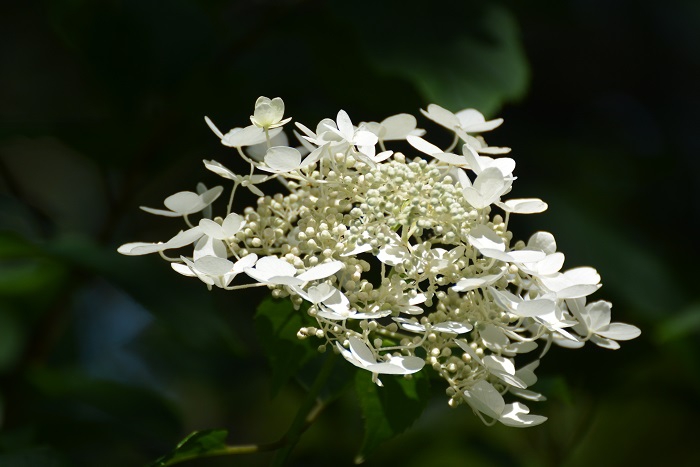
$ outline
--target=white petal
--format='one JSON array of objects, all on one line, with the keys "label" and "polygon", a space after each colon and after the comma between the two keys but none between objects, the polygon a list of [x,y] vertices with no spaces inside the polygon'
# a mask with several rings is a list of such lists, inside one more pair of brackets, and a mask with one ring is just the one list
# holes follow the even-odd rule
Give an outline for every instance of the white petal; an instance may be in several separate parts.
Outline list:
[{"label": "white petal", "polygon": [[315,286],[310,286],[307,292],[310,302],[314,304],[327,300],[337,292],[340,292],[336,288],[326,283],[322,283]]},{"label": "white petal", "polygon": [[615,340],[628,340],[633,339],[641,335],[641,330],[635,326],[623,323],[611,323],[610,325],[596,331],[596,334],[602,337]]},{"label": "white petal", "polygon": [[167,242],[167,249],[173,249],[180,248],[184,246],[189,245],[193,243],[197,240],[203,235],[203,231],[198,227],[194,227],[184,231],[182,231],[177,234]]},{"label": "white petal", "polygon": [[483,326],[485,327],[479,329],[479,335],[486,345],[488,347],[492,350],[500,350],[509,345],[510,341],[501,328],[490,323]]},{"label": "white petal", "polygon": [[397,317],[393,319],[404,329],[412,332],[421,333],[426,331],[425,326],[414,321],[409,320],[404,318]]},{"label": "white petal", "polygon": [[468,133],[476,133],[488,131],[495,129],[503,123],[503,119],[500,118],[489,121],[485,121],[484,117],[481,113],[474,109],[464,109],[456,114],[460,125],[463,130]]},{"label": "white petal", "polygon": [[484,365],[490,373],[497,377],[511,386],[521,389],[524,389],[528,386],[521,380],[515,376],[515,369],[511,360],[502,356],[491,355],[484,357],[483,362]]},{"label": "white petal", "polygon": [[558,252],[556,253],[548,254],[544,259],[536,263],[536,270],[539,275],[551,275],[557,273],[562,267],[565,261],[565,257],[563,253]]},{"label": "white petal", "polygon": [[389,151],[384,151],[380,153],[373,157],[374,162],[381,162],[387,159],[392,156],[394,152],[391,150],[387,150]]},{"label": "white petal", "polygon": [[462,167],[467,165],[467,161],[463,156],[450,153],[434,153],[436,154],[431,154],[434,158],[438,160],[455,166]]},{"label": "white petal", "polygon": [[210,276],[222,276],[230,271],[233,267],[233,263],[226,259],[213,256],[205,256],[194,261],[194,264],[197,270]]},{"label": "white petal", "polygon": [[352,141],[355,131],[350,118],[348,114],[344,110],[340,110],[337,115],[337,127],[339,132],[344,139],[348,141]]},{"label": "white petal", "polygon": [[412,305],[418,305],[423,303],[427,301],[427,297],[424,293],[419,293],[414,297],[410,299],[409,300],[409,304]]},{"label": "white petal", "polygon": [[411,356],[391,356],[389,362],[383,362],[371,365],[367,369],[373,373],[386,374],[396,374],[403,375],[416,373],[424,367],[425,361],[419,357]]},{"label": "white petal", "polygon": [[167,217],[179,217],[183,215],[180,213],[167,210],[156,209],[143,206],[140,206],[140,209],[144,211],[155,215],[159,215]]},{"label": "white petal", "polygon": [[503,174],[498,168],[490,167],[485,169],[482,173],[478,175],[473,184],[473,188],[478,191],[485,200],[490,200],[488,204],[490,204],[497,200],[505,191],[508,186]]},{"label": "white petal", "polygon": [[513,362],[509,359],[501,356],[493,355],[488,355],[483,358],[483,363],[487,369],[506,373],[511,375],[515,375],[515,368]]},{"label": "white petal", "polygon": [[386,141],[391,140],[396,140],[405,139],[412,131],[416,129],[417,122],[415,117],[412,115],[403,113],[401,114],[393,115],[383,120],[380,124],[385,130],[385,132],[382,136],[382,139]]},{"label": "white petal", "polygon": [[209,161],[207,160],[203,160],[205,167],[209,170],[223,177],[228,179],[235,180],[236,174],[218,162],[213,160]]},{"label": "white petal", "polygon": [[256,262],[258,258],[256,254],[252,253],[245,256],[237,261],[232,268],[232,272],[238,274],[244,271],[244,269],[253,267]]},{"label": "white petal", "polygon": [[365,342],[361,340],[354,336],[348,338],[349,343],[350,351],[355,358],[360,362],[367,366],[372,365],[377,363],[376,359],[373,353]]},{"label": "white petal", "polygon": [[556,308],[556,304],[554,301],[546,299],[537,299],[533,300],[526,300],[519,304],[513,313],[522,317],[529,317],[540,316],[554,312]]},{"label": "white petal", "polygon": [[510,258],[506,261],[517,263],[525,263],[536,262],[541,260],[545,258],[545,253],[540,251],[536,251],[525,249],[520,250],[513,250],[505,254]]},{"label": "white petal", "polygon": [[136,242],[132,242],[120,246],[117,250],[120,254],[131,256],[135,256],[148,254],[156,252],[163,251],[166,244],[162,243],[154,243]]},{"label": "white petal", "polygon": [[[266,153],[267,153],[268,145],[266,141],[255,145],[248,146],[245,152],[249,157],[257,161],[262,161]],[[289,140],[285,132],[281,131],[278,135],[270,138],[270,146],[289,146]],[[302,139],[302,141],[309,145],[308,141]]]},{"label": "white petal", "polygon": [[204,118],[206,123],[213,132],[221,139],[225,138],[224,137],[223,133],[219,130],[211,120],[206,116]]},{"label": "white petal", "polygon": [[330,276],[334,274],[344,267],[344,263],[340,261],[333,261],[325,263],[313,267],[298,275],[297,278],[305,282],[310,281],[316,280],[323,279]]},{"label": "white petal", "polygon": [[601,300],[588,304],[582,314],[587,326],[592,330],[596,331],[608,326],[611,322],[611,310],[612,304],[609,302]]},{"label": "white petal", "polygon": [[478,225],[469,231],[468,238],[470,244],[475,248],[479,250],[486,249],[491,249],[504,252],[506,247],[503,239],[494,231],[486,225]]},{"label": "white petal", "polygon": [[350,351],[346,349],[338,342],[335,343],[337,347],[341,353],[341,354],[347,361],[360,368],[366,369],[367,364],[357,359]]},{"label": "white petal", "polygon": [[608,349],[612,350],[616,350],[620,348],[620,344],[617,341],[605,338],[599,336],[595,334],[591,336],[590,341],[594,343],[599,347]]},{"label": "white petal", "polygon": [[428,118],[441,125],[447,128],[452,130],[458,126],[460,122],[457,116],[451,112],[438,105],[434,104],[430,104],[427,109],[427,112],[421,109],[421,113]]},{"label": "white petal", "polygon": [[194,260],[207,256],[213,256],[221,258],[227,258],[227,249],[225,245],[221,240],[207,236],[203,236],[195,245],[193,256]]},{"label": "white petal", "polygon": [[440,154],[444,152],[438,147],[418,136],[409,135],[406,139],[409,144],[419,151],[429,155]]},{"label": "white petal", "polygon": [[341,254],[340,256],[344,257],[351,256],[362,253],[372,250],[372,248],[371,244],[367,243],[360,245],[353,248]]},{"label": "white petal", "polygon": [[600,287],[600,285],[591,285],[585,284],[583,285],[575,285],[563,288],[555,292],[559,299],[568,299],[584,297],[588,296],[597,291]]},{"label": "white petal", "polygon": [[255,268],[261,274],[269,276],[294,276],[296,273],[296,268],[289,263],[275,256],[265,256],[257,261]]},{"label": "white petal", "polygon": [[442,322],[432,326],[432,329],[441,332],[456,334],[460,334],[468,332],[472,330],[473,326],[468,323],[463,323],[451,321],[446,322]]},{"label": "white petal", "polygon": [[[265,131],[260,127],[253,125],[249,126],[244,128],[236,128],[232,129],[223,137],[222,142],[225,146],[234,147],[243,147],[262,143],[266,141]],[[278,132],[274,130],[270,130],[267,134],[271,137]]]},{"label": "white petal", "polygon": [[212,203],[220,196],[223,191],[223,186],[216,186],[199,195],[204,208],[206,206]]},{"label": "white petal", "polygon": [[227,237],[231,237],[235,235],[244,226],[245,222],[243,217],[236,213],[230,213],[224,220],[222,224],[223,231]]},{"label": "white petal", "polygon": [[522,380],[525,382],[528,387],[533,385],[537,382],[537,378],[534,371],[539,366],[540,362],[539,360],[535,360],[517,370],[515,374]]},{"label": "white petal", "polygon": [[269,149],[264,158],[265,163],[269,166],[269,169],[265,167],[259,167],[261,170],[277,172],[287,172],[299,168],[301,161],[301,154],[297,149],[284,146],[277,146]]},{"label": "white petal", "polygon": [[475,409],[494,419],[498,419],[505,408],[505,402],[501,395],[491,384],[484,380],[480,380],[464,393],[465,398],[470,405]]},{"label": "white petal", "polygon": [[499,421],[505,425],[515,427],[526,427],[535,426],[540,424],[547,420],[547,417],[536,415],[529,415],[529,409],[524,404],[517,402],[506,405],[499,419]]},{"label": "white petal", "polygon": [[467,174],[465,170],[459,169],[453,169],[457,174],[457,178],[463,190],[468,188],[471,189],[472,187],[472,183]]},{"label": "white petal", "polygon": [[378,139],[376,135],[368,131],[357,131],[354,136],[353,141],[356,146],[368,147],[373,146],[378,143]]},{"label": "white petal", "polygon": [[528,248],[536,250],[540,250],[548,254],[552,254],[556,252],[556,242],[554,237],[551,233],[543,231],[539,231],[532,235],[528,241]]},{"label": "white petal", "polygon": [[186,265],[181,263],[171,262],[170,264],[172,268],[172,269],[181,274],[188,277],[196,277],[196,274]]},{"label": "white petal", "polygon": [[313,149],[304,159],[300,164],[300,168],[306,167],[319,161],[323,156],[325,152],[328,148],[330,144],[326,144],[326,145]]},{"label": "white petal", "polygon": [[484,123],[486,120],[482,113],[477,110],[472,108],[468,108],[460,111],[455,114],[459,120],[460,125],[466,126]]},{"label": "white petal", "polygon": [[565,277],[569,280],[574,284],[599,284],[600,280],[600,276],[594,268],[588,267],[577,267],[564,272]]},{"label": "white petal", "polygon": [[524,214],[531,214],[543,212],[547,209],[548,205],[540,199],[532,198],[525,198],[521,199],[512,199],[499,204],[505,211],[513,213]]},{"label": "white petal", "polygon": [[518,308],[519,304],[523,302],[522,298],[506,290],[498,290],[492,287],[489,287],[489,291],[494,300],[495,303],[504,310],[512,313]]},{"label": "white petal", "polygon": [[269,104],[271,101],[268,97],[264,96],[259,96],[256,100],[254,107],[257,107],[262,104]]},{"label": "white petal", "polygon": [[167,208],[174,212],[181,214],[189,214],[197,211],[203,209],[200,196],[194,192],[184,191],[183,192],[179,192],[170,196],[165,199],[164,204]]},{"label": "white petal", "polygon": [[454,339],[454,342],[466,353],[473,359],[480,364],[483,364],[482,360],[471,346],[465,341],[461,339]]},{"label": "white petal", "polygon": [[204,218],[199,221],[199,228],[207,235],[214,238],[219,239],[224,239],[226,236],[221,225],[216,222],[209,219]]},{"label": "white petal", "polygon": [[546,397],[539,393],[529,390],[525,389],[513,388],[509,388],[509,392],[518,397],[527,400],[534,401],[538,402],[547,400]]},{"label": "white petal", "polygon": [[410,254],[406,248],[401,245],[393,243],[389,243],[381,248],[376,256],[378,260],[385,264],[392,266],[396,266],[400,264],[405,260],[410,259]]}]

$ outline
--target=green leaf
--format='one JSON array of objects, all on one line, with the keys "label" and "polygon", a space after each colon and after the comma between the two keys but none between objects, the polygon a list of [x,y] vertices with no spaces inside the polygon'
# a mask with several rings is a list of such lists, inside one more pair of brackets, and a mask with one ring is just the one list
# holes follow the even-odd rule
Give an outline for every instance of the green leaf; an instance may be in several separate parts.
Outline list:
[{"label": "green leaf", "polygon": [[355,386],[364,419],[365,431],[361,448],[356,459],[356,463],[362,462],[364,458],[382,443],[400,434],[413,424],[418,418],[426,407],[430,394],[428,376],[423,372],[413,374],[411,378],[398,377],[383,375],[381,379],[385,387],[380,387],[373,383],[371,373],[364,371],[358,371],[355,380]]},{"label": "green leaf", "polygon": [[[371,62],[384,73],[406,79],[417,88],[426,101],[442,105],[454,111],[473,107],[488,115],[497,111],[505,102],[519,99],[525,94],[529,80],[529,69],[514,16],[503,6],[465,0],[441,14],[433,13],[430,18],[434,24],[426,24],[423,15],[414,15],[405,21],[392,23],[387,35],[387,25],[377,24],[378,18],[391,17],[392,2],[373,2],[365,8],[357,6],[351,10],[363,17],[358,23],[362,28],[362,36]],[[408,2],[400,8],[420,10],[425,8],[424,2]],[[365,12],[372,10],[374,19],[366,18]],[[419,33],[427,28],[429,32]]]},{"label": "green leaf", "polygon": [[6,466],[21,467],[43,466],[44,467],[59,467],[68,465],[53,448],[46,446],[34,446],[26,449],[16,450],[12,452],[0,454],[0,465]]},{"label": "green leaf", "polygon": [[3,373],[14,365],[15,362],[21,354],[24,342],[26,338],[21,327],[13,313],[9,313],[7,309],[1,309],[4,305],[0,300],[0,373]]},{"label": "green leaf", "polygon": [[226,449],[225,441],[228,435],[228,431],[224,429],[209,429],[211,430],[197,431],[193,432],[181,441],[172,452],[158,459],[149,465],[149,467],[162,467],[175,464],[185,460],[215,455]]},{"label": "green leaf", "polygon": [[38,248],[18,233],[9,231],[0,231],[0,257],[4,260],[18,258],[22,258],[35,255],[39,252]]},{"label": "green leaf", "polygon": [[273,395],[311,359],[318,353],[312,339],[301,340],[296,336],[300,328],[312,324],[304,310],[295,310],[290,300],[275,300],[270,298],[261,303],[255,316],[255,325],[258,338],[272,369],[272,377],[271,390]]},{"label": "green leaf", "polygon": [[[114,381],[97,379],[76,370],[58,369],[39,367],[28,373],[29,380],[34,391],[38,393],[46,406],[51,406],[53,410],[39,414],[39,422],[44,429],[60,429],[70,422],[74,430],[81,424],[91,424],[93,432],[100,430],[111,430],[114,434],[116,427],[128,427],[128,434],[135,439],[167,439],[180,431],[181,422],[175,405],[163,395],[150,388]],[[76,417],[79,410],[86,410],[86,414]]]},{"label": "green leaf", "polygon": [[[327,404],[341,396],[353,384],[356,372],[355,366],[341,363],[334,365],[324,387],[319,392],[318,398]],[[296,375],[296,379],[299,384],[307,390],[311,387],[321,371],[324,364],[327,358],[326,354],[317,353]],[[333,353],[330,349],[328,353]]]},{"label": "green leaf", "polygon": [[673,315],[659,325],[656,331],[656,337],[659,343],[667,343],[676,340],[687,338],[692,335],[700,333],[700,303],[695,302],[689,305],[685,308]]}]

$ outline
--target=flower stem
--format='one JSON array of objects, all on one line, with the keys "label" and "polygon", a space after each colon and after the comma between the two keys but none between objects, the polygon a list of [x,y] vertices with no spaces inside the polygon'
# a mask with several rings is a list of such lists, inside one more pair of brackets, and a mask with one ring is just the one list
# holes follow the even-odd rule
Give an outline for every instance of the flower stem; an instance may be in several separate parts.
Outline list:
[{"label": "flower stem", "polygon": [[337,356],[334,352],[330,352],[298,411],[288,430],[279,440],[268,443],[241,445],[227,445],[217,449],[213,449],[206,452],[196,452],[184,455],[180,454],[176,459],[171,459],[158,466],[165,467],[200,458],[257,453],[262,452],[277,451],[272,463],[273,466],[283,465],[291,452],[298,442],[301,435],[318,417],[327,404],[317,400],[318,395],[332,373],[333,365]]},{"label": "flower stem", "polygon": [[298,442],[301,434],[306,426],[318,415],[319,411],[314,409],[318,395],[332,373],[333,366],[338,354],[334,352],[330,352],[315,380],[309,390],[292,423],[282,439],[286,442],[277,452],[271,463],[272,466],[279,466],[283,465]]}]

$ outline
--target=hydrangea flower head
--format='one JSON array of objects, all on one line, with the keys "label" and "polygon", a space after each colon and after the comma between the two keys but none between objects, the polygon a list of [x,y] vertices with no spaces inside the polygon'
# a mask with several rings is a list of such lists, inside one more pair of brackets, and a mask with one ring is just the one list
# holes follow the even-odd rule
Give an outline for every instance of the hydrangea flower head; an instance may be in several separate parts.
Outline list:
[{"label": "hydrangea flower head", "polygon": [[[164,243],[128,243],[118,250],[130,256],[159,252],[182,275],[201,279],[207,286],[231,290],[254,286],[269,287],[274,297],[287,297],[316,323],[298,330],[298,338],[320,339],[321,349],[333,349],[356,367],[372,373],[373,381],[381,385],[380,375],[408,375],[420,371],[432,371],[444,379],[450,406],[467,405],[486,422],[526,428],[542,423],[547,418],[531,414],[527,406],[511,397],[537,402],[545,398],[530,388],[537,380],[534,371],[551,344],[577,349],[589,341],[610,350],[641,333],[634,325],[611,322],[611,303],[586,299],[600,288],[600,275],[591,267],[564,268],[564,255],[558,252],[553,234],[537,231],[526,241],[516,240],[508,229],[511,215],[542,213],[548,205],[538,198],[509,198],[515,178],[515,160],[504,156],[510,148],[490,147],[479,133],[497,129],[503,119],[488,120],[473,108],[454,113],[433,104],[421,113],[453,133],[456,143],[444,150],[426,140],[413,115],[401,114],[355,126],[346,111],[340,110],[335,120],[322,119],[314,131],[297,122],[299,148],[287,146],[283,99],[259,98],[255,105],[250,126],[222,134],[207,117],[206,122],[224,145],[235,148],[250,167],[248,174],[238,175],[217,161],[204,161],[206,168],[233,183],[226,212],[215,218],[207,211],[223,189],[176,193],[165,200],[168,211],[146,208],[152,214],[182,218],[191,227]],[[259,196],[257,206],[234,212],[233,204],[237,187],[243,186]],[[406,140],[417,151],[411,156],[385,149],[385,141]],[[194,244],[192,252],[171,259],[162,252]],[[285,194],[267,195],[262,191],[281,181]],[[195,227],[188,217],[199,212],[204,214]],[[461,140],[461,155],[451,152]]]}]

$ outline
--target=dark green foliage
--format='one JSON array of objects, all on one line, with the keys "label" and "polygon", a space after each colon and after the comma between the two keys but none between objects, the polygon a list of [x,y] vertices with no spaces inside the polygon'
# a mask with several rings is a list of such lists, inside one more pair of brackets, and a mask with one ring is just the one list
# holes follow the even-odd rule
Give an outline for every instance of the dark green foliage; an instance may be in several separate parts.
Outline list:
[{"label": "dark green foliage", "polygon": [[229,431],[220,429],[211,429],[213,430],[195,431],[182,440],[178,444],[172,452],[158,459],[149,465],[149,467],[165,467],[182,461],[199,457],[205,457],[214,453],[220,453],[226,446],[225,442]]},{"label": "dark green foliage", "polygon": [[374,451],[383,443],[402,433],[412,425],[420,416],[426,407],[430,396],[430,387],[429,378],[426,372],[420,372],[412,375],[408,378],[388,375],[383,375],[381,379],[384,386],[380,387],[372,381],[372,375],[365,371],[357,371],[355,381],[355,388],[364,421],[364,435],[357,459],[358,463]]},{"label": "dark green foliage", "polygon": [[257,336],[270,365],[272,372],[271,390],[273,395],[302,369],[307,362],[318,353],[313,339],[300,340],[297,336],[298,330],[302,327],[311,324],[304,310],[295,310],[293,306],[289,300],[276,300],[268,298],[259,305],[255,317],[255,321]]}]

